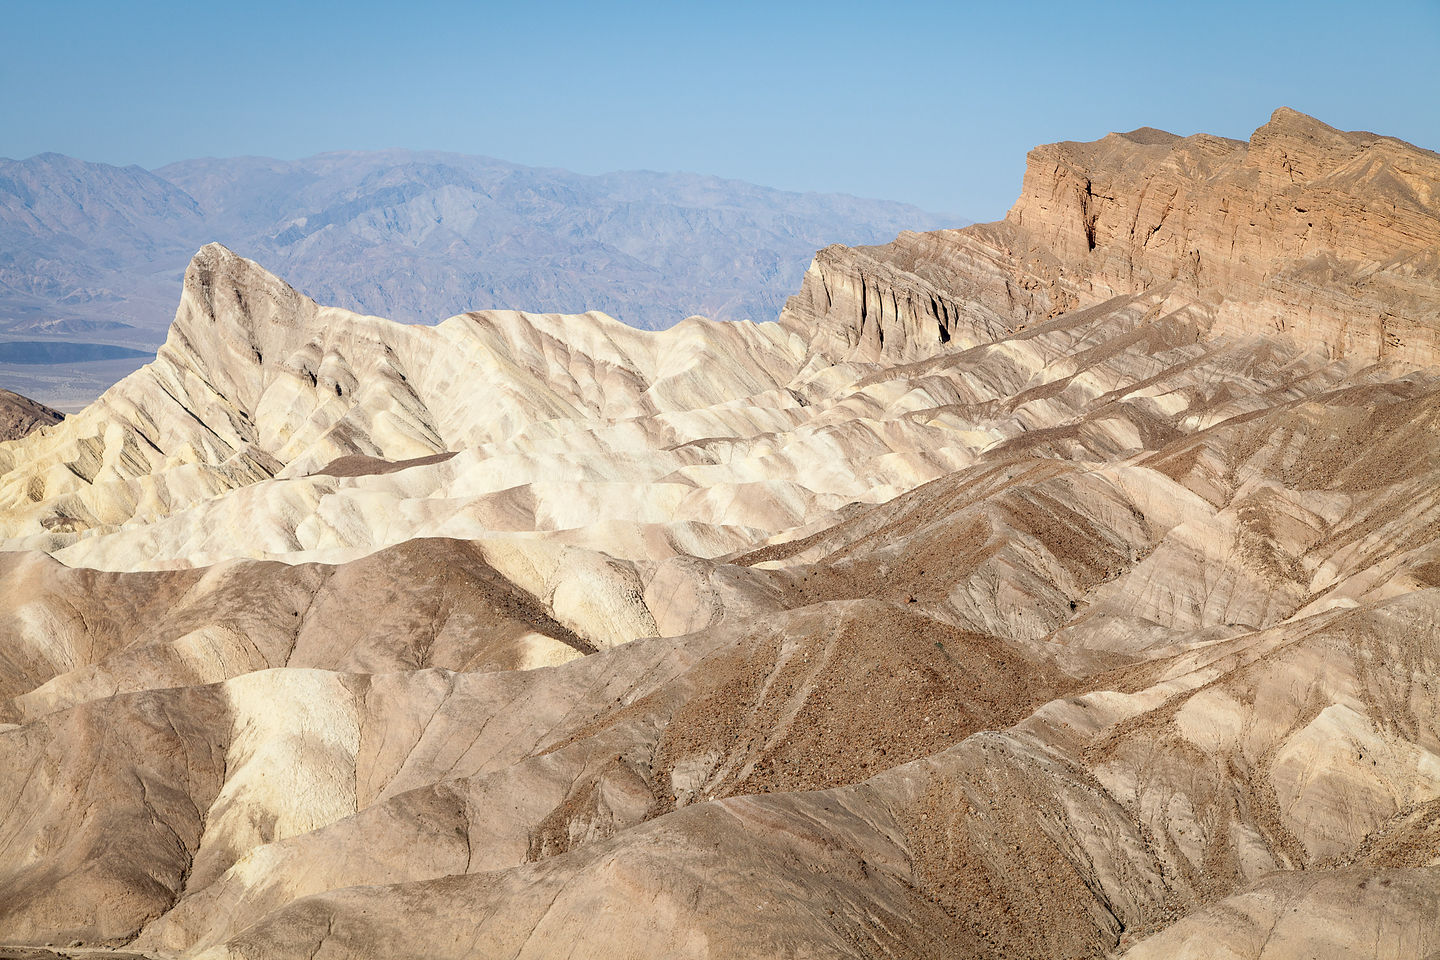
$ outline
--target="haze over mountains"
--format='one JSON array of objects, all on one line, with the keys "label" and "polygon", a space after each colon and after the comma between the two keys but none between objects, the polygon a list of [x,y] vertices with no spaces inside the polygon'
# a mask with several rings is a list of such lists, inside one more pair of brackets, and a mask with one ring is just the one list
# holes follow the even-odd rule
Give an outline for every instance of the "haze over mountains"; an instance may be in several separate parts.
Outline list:
[{"label": "haze over mountains", "polygon": [[[637,172],[587,176],[466,155],[400,151],[329,154],[293,161],[247,158],[186,160],[152,172],[44,154],[22,161],[0,160],[0,335],[22,340],[40,336],[154,349],[173,313],[174,290],[194,250],[213,240],[262,261],[305,293],[328,303],[408,322],[429,322],[464,310],[525,305],[526,309],[575,313],[599,309],[643,329],[665,328],[694,313],[720,319],[772,320],[796,287],[815,248],[838,239],[862,244],[888,240],[901,230],[963,224],[901,204],[836,195],[791,193],[713,177]],[[69,368],[84,379],[63,397],[53,392],[66,371],[65,360],[44,371],[15,369],[0,355],[0,373],[50,401],[93,398],[104,385],[85,368]]]},{"label": "haze over mountains", "polygon": [[687,321],[657,333],[600,316],[483,311],[410,327],[313,302],[255,261],[207,244],[187,268],[173,324],[157,358],[77,415],[0,447],[0,942],[114,947],[150,956],[225,958],[855,957],[1430,958],[1440,951],[1440,155],[1380,135],[1343,132],[1282,108],[1246,142],[1146,129],[1032,151],[1020,197],[1004,221],[819,251],[776,323]]}]

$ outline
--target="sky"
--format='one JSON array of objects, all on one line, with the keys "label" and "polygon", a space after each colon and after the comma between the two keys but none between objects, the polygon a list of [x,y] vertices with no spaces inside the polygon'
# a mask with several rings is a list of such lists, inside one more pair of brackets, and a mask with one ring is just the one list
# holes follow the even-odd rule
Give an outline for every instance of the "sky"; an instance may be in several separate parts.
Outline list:
[{"label": "sky", "polygon": [[197,156],[259,155],[291,159],[331,150],[400,148],[445,150],[590,173],[627,169],[699,172],[794,190],[834,191],[900,201],[972,220],[997,220],[1018,194],[1026,150],[1044,142],[1092,139],[1141,126],[1245,138],[1281,104],[1345,129],[1369,129],[1440,150],[1440,0],[1403,2],[1081,3],[779,2],[671,3],[439,3],[113,2],[0,0],[0,155],[18,159],[50,150],[93,161],[154,167]]}]

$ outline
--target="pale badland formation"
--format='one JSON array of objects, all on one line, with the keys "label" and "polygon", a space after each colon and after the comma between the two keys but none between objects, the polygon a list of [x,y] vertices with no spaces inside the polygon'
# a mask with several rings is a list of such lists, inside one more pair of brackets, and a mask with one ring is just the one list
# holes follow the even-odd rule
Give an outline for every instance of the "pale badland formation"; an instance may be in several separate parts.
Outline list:
[{"label": "pale badland formation", "polygon": [[1440,157],[1383,135],[1346,133],[1282,108],[1247,142],[1144,130],[1033,150],[1019,199],[1004,221],[821,251],[776,323],[689,321],[655,334],[604,317],[482,312],[415,327],[317,305],[253,262],[211,244],[193,258],[170,335],[156,359],[81,412],[0,447],[0,942],[204,958],[879,957],[1311,958],[1440,956]]}]

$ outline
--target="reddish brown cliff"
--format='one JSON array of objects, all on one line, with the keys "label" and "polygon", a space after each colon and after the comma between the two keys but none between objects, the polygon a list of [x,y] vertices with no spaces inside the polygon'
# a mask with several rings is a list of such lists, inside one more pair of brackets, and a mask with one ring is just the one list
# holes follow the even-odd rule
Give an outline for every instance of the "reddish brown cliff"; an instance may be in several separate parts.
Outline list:
[{"label": "reddish brown cliff", "polygon": [[1287,334],[1339,357],[1432,364],[1440,358],[1440,156],[1390,137],[1341,131],[1283,107],[1245,143],[1203,134],[1184,138],[1148,127],[1091,142],[1049,144],[1030,151],[1020,197],[1003,222],[949,231],[902,235],[889,245],[863,248],[830,247],[817,256],[800,294],[788,303],[784,318],[798,329],[814,329],[817,349],[855,359],[914,358],[986,341],[1032,318],[1164,286],[1173,301],[1192,301],[1211,319],[1213,332]]},{"label": "reddish brown cliff", "polygon": [[1216,307],[1223,329],[1286,331],[1327,346],[1337,355],[1431,363],[1440,357],[1440,286],[1440,156],[1386,136],[1343,132],[1283,107],[1245,143],[1204,135],[1183,138],[1148,128],[1087,143],[1060,143],[1040,147],[1030,153],[1022,193],[1006,219],[1051,249],[1098,290],[1128,293],[1174,280]]}]

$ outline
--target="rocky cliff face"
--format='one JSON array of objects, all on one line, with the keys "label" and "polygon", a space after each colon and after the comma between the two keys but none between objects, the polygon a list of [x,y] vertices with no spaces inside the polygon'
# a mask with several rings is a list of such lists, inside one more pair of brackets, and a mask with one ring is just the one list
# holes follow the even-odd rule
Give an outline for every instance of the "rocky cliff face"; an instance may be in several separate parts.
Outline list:
[{"label": "rocky cliff face", "polygon": [[789,300],[779,322],[810,340],[817,352],[829,358],[871,362],[919,359],[999,340],[1038,318],[1054,316],[1078,304],[1078,294],[1066,283],[1054,258],[1039,250],[1016,251],[1024,239],[1002,225],[922,234],[907,231],[887,246],[851,248],[835,245],[818,252],[797,295]]},{"label": "rocky cliff face", "polygon": [[1148,129],[1113,135],[1093,144],[1061,143],[1038,148],[1029,155],[1022,194],[1006,218],[1058,252],[1100,292],[1132,292],[1170,281],[1212,305],[1222,326],[1244,331],[1274,329],[1326,347],[1336,356],[1429,363],[1440,357],[1440,297],[1435,293],[1440,276],[1440,156],[1396,140],[1367,133],[1345,133],[1283,107],[1245,143],[1201,135],[1182,138]]},{"label": "rocky cliff face", "polygon": [[[905,234],[885,247],[829,248],[818,257],[786,313],[800,326],[820,322],[836,329],[836,344],[858,350],[857,356],[916,357],[950,349],[949,317],[976,317],[980,335],[1120,295],[1158,289],[1196,301],[1218,331],[1286,333],[1339,357],[1430,363],[1440,357],[1440,217],[1440,156],[1400,141],[1367,133],[1345,133],[1284,107],[1246,143],[1205,135],[1182,137],[1147,128],[1088,143],[1059,143],[1036,148],[1029,157],[1021,195],[1003,223],[921,235]],[[963,322],[957,342],[973,342]]]}]

